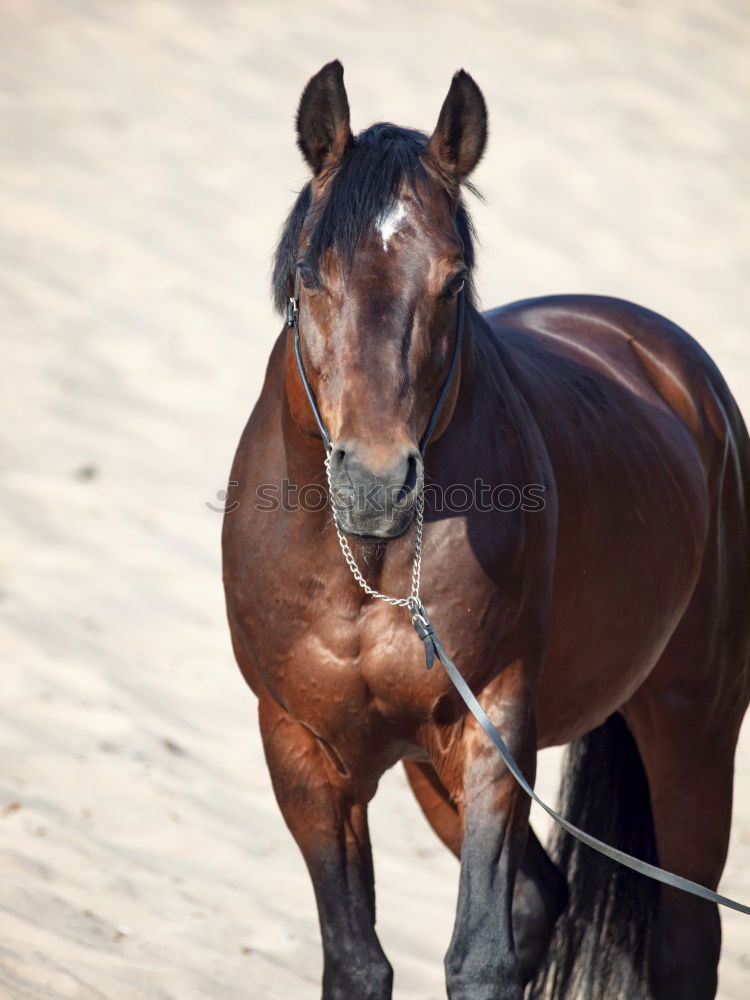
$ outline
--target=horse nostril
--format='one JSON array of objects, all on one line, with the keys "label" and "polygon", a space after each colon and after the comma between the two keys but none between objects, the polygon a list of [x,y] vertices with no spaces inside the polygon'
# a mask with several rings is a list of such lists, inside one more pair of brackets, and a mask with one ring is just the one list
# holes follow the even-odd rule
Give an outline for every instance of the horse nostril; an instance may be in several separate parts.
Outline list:
[{"label": "horse nostril", "polygon": [[344,470],[343,469],[346,457],[346,451],[344,447],[339,446],[333,449],[331,457],[331,465],[334,471]]},{"label": "horse nostril", "polygon": [[353,467],[356,472],[356,453],[354,453],[344,445],[338,444],[332,449],[330,463],[330,478],[333,497],[338,504],[350,503],[354,487],[354,481],[352,477]]},{"label": "horse nostril", "polygon": [[410,454],[407,460],[407,467],[405,479],[396,497],[396,502],[400,503],[407,499],[416,487],[418,479],[419,467],[418,460],[418,456],[414,454]]}]

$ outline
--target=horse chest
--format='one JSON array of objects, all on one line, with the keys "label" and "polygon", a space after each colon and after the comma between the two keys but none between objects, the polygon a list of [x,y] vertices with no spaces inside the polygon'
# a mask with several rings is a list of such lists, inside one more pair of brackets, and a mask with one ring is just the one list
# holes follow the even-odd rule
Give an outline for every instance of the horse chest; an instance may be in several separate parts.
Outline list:
[{"label": "horse chest", "polygon": [[[317,734],[339,746],[353,732],[380,742],[418,743],[420,728],[431,724],[442,710],[446,696],[453,697],[449,679],[439,667],[426,671],[424,650],[403,607],[392,607],[361,595],[346,574],[330,574],[324,579],[312,569],[294,575],[278,572],[263,586],[253,586],[243,618],[252,655],[262,682],[298,721],[307,723]],[[451,647],[461,650],[462,668],[468,677],[497,665],[488,646],[491,630],[475,628],[482,604],[458,608],[436,589],[434,606],[438,619],[445,623]]]},{"label": "horse chest", "polygon": [[286,622],[296,620],[297,628],[281,626],[266,647],[266,659],[262,669],[266,682],[283,690],[284,703],[300,718],[307,715],[334,720],[327,729],[337,728],[341,725],[392,723],[400,729],[409,729],[429,718],[431,704],[444,688],[446,680],[426,674],[422,646],[413,630],[406,609],[370,604],[357,610],[327,600],[324,594],[319,598],[294,609],[288,604]]}]

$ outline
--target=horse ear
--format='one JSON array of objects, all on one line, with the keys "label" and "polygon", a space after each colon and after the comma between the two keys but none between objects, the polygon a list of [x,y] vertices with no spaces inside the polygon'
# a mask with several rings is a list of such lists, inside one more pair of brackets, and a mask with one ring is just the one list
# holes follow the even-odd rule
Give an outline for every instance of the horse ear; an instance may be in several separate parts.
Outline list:
[{"label": "horse ear", "polygon": [[487,108],[481,91],[470,75],[462,69],[455,74],[440,113],[437,125],[424,154],[435,163],[441,173],[459,183],[474,169],[484,152],[487,136]]},{"label": "horse ear", "polygon": [[309,80],[302,94],[296,118],[297,144],[304,157],[316,175],[325,167],[334,167],[338,165],[346,149],[353,140],[350,128],[350,116],[348,100],[343,81],[343,67],[340,61],[334,60],[326,65]]}]

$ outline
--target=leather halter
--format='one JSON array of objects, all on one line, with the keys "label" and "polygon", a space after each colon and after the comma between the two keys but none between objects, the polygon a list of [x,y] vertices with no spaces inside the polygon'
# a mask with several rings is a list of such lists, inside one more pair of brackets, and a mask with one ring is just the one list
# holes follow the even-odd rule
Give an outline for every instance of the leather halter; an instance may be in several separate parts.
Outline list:
[{"label": "leather halter", "polygon": [[[295,275],[293,296],[289,299],[287,309],[287,326],[294,329],[294,350],[297,365],[304,389],[324,445],[326,452],[330,454],[332,447],[332,440],[325,426],[312,388],[305,371],[301,350],[301,341],[299,331],[299,309],[300,271],[298,266]],[[464,290],[457,294],[457,323],[452,356],[450,366],[439,396],[423,434],[419,442],[419,451],[423,454],[438,422],[456,374],[462,345],[465,310]]]}]

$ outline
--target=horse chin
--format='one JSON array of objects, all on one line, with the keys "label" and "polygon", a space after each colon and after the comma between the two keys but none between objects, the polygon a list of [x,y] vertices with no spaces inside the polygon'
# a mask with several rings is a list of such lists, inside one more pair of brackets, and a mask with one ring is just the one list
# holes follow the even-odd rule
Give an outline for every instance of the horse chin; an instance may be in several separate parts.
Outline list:
[{"label": "horse chin", "polygon": [[343,533],[362,542],[375,543],[387,542],[402,537],[408,530],[412,523],[414,512],[413,508],[406,511],[398,511],[389,516],[380,514],[376,517],[371,517],[354,515],[349,511],[337,511],[337,520]]}]

